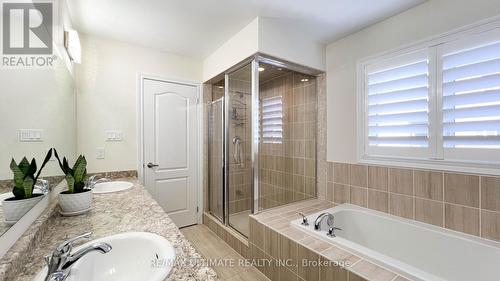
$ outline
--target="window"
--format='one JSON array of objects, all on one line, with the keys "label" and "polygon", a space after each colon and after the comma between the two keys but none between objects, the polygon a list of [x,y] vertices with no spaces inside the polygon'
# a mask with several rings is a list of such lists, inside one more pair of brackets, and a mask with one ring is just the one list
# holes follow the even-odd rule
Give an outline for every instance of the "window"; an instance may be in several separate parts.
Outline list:
[{"label": "window", "polygon": [[274,143],[281,144],[283,140],[283,107],[282,96],[277,96],[273,97],[265,98],[262,101],[262,139],[264,143]]},{"label": "window", "polygon": [[455,36],[460,39],[441,38],[430,43],[422,48],[387,56],[362,63],[360,68],[363,82],[360,112],[362,123],[361,135],[363,136],[363,159],[391,158],[410,159],[422,159],[430,161],[447,163],[454,162],[470,163],[482,165],[496,165],[500,163],[500,28],[474,33],[470,31],[468,36]]}]

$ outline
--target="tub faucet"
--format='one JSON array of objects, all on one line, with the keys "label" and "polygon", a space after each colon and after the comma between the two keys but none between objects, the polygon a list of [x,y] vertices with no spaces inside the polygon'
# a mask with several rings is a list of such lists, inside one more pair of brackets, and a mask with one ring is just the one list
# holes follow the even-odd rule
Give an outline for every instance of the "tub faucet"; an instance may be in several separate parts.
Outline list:
[{"label": "tub faucet", "polygon": [[45,281],[64,281],[69,275],[72,265],[78,261],[81,258],[90,252],[97,251],[103,254],[107,253],[112,250],[111,244],[103,243],[95,243],[79,250],[72,254],[71,251],[74,243],[79,240],[90,237],[92,233],[88,232],[68,240],[57,246],[51,255],[45,257],[48,269]]},{"label": "tub faucet", "polygon": [[314,225],[314,229],[318,231],[321,230],[320,227],[322,222],[324,218],[327,218],[327,223],[329,227],[333,226],[334,221],[334,217],[332,214],[328,213],[323,213],[319,215],[315,221]]}]

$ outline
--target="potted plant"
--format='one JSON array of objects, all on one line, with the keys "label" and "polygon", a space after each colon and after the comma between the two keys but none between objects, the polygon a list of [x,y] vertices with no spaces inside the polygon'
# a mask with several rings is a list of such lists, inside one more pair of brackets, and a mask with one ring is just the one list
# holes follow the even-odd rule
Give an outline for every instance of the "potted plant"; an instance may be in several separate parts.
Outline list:
[{"label": "potted plant", "polygon": [[44,197],[46,194],[33,193],[34,186],[43,169],[52,156],[52,149],[50,149],[47,154],[40,168],[37,173],[37,165],[34,157],[30,163],[25,156],[18,165],[14,159],[11,160],[10,167],[13,173],[13,180],[14,184],[13,193],[14,197],[7,198],[2,203],[2,207],[6,223],[15,223]]},{"label": "potted plant", "polygon": [[59,196],[59,205],[61,209],[61,214],[70,216],[73,215],[77,215],[85,213],[89,211],[92,203],[92,189],[86,188],[86,184],[87,173],[86,169],[87,161],[83,155],[79,156],[72,168],[70,167],[66,157],[64,157],[62,163],[56,150],[54,148],[54,154],[58,161],[59,165],[65,176],[67,184],[67,190],[60,193]]}]

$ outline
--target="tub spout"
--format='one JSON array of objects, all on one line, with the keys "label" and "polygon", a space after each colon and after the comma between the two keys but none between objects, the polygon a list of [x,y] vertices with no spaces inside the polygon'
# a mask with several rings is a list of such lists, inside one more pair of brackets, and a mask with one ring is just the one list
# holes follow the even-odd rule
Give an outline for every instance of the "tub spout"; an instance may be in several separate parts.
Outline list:
[{"label": "tub spout", "polygon": [[324,218],[327,218],[327,223],[329,227],[333,226],[334,222],[334,217],[332,214],[328,213],[323,213],[319,215],[315,221],[314,225],[314,229],[318,231],[321,230],[321,224]]}]

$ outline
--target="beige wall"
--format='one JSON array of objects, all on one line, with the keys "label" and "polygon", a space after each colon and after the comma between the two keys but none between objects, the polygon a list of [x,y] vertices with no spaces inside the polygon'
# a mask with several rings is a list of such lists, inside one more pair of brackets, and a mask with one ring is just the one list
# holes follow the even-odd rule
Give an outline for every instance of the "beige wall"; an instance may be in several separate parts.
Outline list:
[{"label": "beige wall", "polygon": [[206,81],[225,71],[231,67],[252,55],[258,51],[259,35],[259,18],[256,18],[245,27],[237,33],[206,58],[203,60],[203,81]]},{"label": "beige wall", "polygon": [[[89,172],[98,172],[128,170],[137,170],[137,136],[138,75],[142,73],[151,74],[173,79],[196,81],[201,81],[201,61],[130,44],[82,34],[81,39],[83,51],[82,58],[82,64],[76,67],[76,71],[78,90],[77,98],[78,142],[78,152],[87,156]],[[105,130],[121,130],[123,134],[123,142],[105,142]],[[96,147],[105,147],[105,159],[96,159]]]},{"label": "beige wall", "polygon": [[328,131],[327,146],[328,160],[333,161],[353,163],[357,162],[356,155],[356,62],[360,59],[409,44],[436,35],[500,14],[500,0],[432,0],[365,29],[327,46],[327,59]]}]

